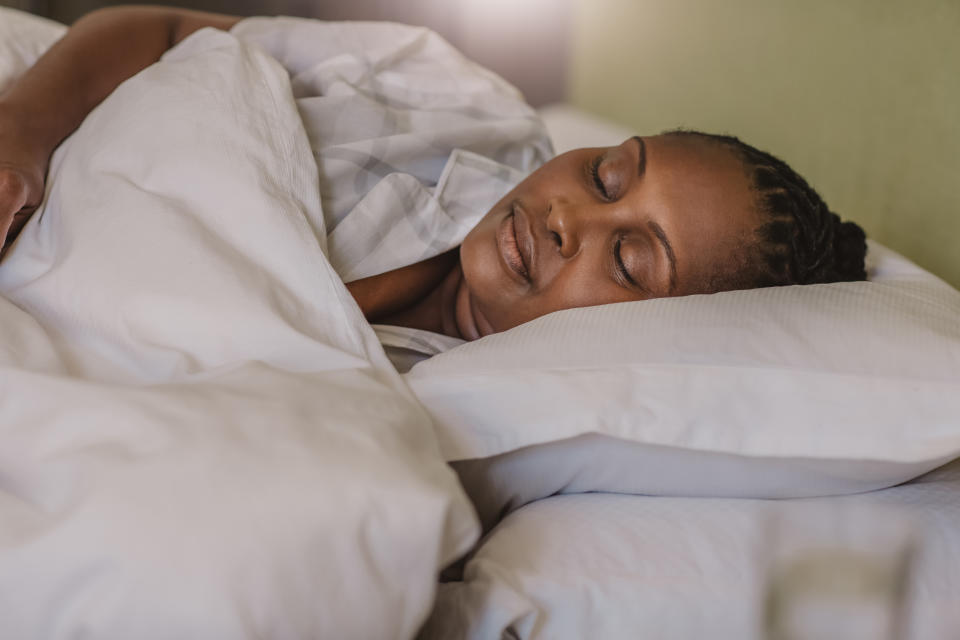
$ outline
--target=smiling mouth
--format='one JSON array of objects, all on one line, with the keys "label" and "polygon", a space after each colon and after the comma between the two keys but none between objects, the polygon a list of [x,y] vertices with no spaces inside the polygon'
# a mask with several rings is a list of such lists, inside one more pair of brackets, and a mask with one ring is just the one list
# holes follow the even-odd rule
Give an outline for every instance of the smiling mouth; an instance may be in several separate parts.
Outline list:
[{"label": "smiling mouth", "polygon": [[505,217],[498,228],[497,241],[500,254],[509,269],[526,283],[530,283],[530,275],[518,245],[515,223],[515,214],[512,210],[509,215]]}]

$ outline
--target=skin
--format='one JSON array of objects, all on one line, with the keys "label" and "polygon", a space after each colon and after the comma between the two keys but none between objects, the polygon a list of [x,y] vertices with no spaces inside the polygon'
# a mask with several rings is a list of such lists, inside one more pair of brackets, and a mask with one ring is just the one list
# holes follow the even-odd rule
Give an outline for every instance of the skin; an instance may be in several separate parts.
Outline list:
[{"label": "skin", "polygon": [[[747,174],[738,158],[726,148],[693,137],[661,135],[642,139],[630,138],[617,147],[580,149],[558,156],[529,176],[495,205],[462,242],[458,262],[432,292],[404,313],[386,317],[383,321],[442,332],[471,340],[513,327],[556,310],[602,304],[708,292],[709,276],[735,263],[762,221]],[[527,281],[506,266],[497,238],[499,227],[512,213],[520,245],[525,245]],[[621,261],[634,282],[620,274],[614,252],[619,240]],[[665,237],[674,255],[675,270],[658,235]],[[597,160],[602,190],[591,173],[591,165]]]},{"label": "skin", "polygon": [[[632,138],[615,147],[575,150],[557,157],[529,176],[495,205],[468,235],[460,248],[436,257],[346,285],[369,320],[435,331],[471,340],[512,327],[559,309],[704,292],[709,277],[736,261],[760,222],[747,177],[739,160],[729,150],[694,137],[656,136],[641,139]],[[236,17],[157,7],[121,7],[98,10],[83,18],[0,98],[0,258],[42,199],[47,166],[53,150],[121,82],[160,58],[164,52],[201,27],[228,29],[240,19]],[[513,214],[528,280],[509,269],[502,254],[501,224]],[[668,238],[675,260],[673,268],[658,238]],[[615,255],[618,243],[621,260],[634,283],[619,273]],[[600,185],[590,171],[596,160]]]}]

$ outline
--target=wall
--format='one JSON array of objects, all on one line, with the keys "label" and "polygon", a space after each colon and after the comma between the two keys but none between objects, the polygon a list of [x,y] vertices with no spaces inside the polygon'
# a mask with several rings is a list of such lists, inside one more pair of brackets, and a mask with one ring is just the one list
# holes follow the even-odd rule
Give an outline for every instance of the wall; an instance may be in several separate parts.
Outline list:
[{"label": "wall", "polygon": [[678,126],[731,133],[786,160],[816,187],[835,211],[860,223],[872,236],[960,287],[960,3],[956,0],[807,0],[578,0],[574,12],[574,36],[569,88],[573,103],[649,134]]}]

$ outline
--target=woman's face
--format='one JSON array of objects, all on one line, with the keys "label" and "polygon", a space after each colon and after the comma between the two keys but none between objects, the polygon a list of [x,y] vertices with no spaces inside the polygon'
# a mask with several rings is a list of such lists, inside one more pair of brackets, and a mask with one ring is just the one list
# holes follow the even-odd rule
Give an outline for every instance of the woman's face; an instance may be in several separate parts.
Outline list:
[{"label": "woman's face", "polygon": [[460,334],[469,340],[511,328],[550,312],[570,308],[703,292],[708,278],[733,260],[761,222],[749,181],[740,160],[727,148],[693,136],[632,137],[616,147],[579,149],[558,156],[532,174],[498,202],[466,237],[459,252],[463,277],[456,295],[455,318]]}]

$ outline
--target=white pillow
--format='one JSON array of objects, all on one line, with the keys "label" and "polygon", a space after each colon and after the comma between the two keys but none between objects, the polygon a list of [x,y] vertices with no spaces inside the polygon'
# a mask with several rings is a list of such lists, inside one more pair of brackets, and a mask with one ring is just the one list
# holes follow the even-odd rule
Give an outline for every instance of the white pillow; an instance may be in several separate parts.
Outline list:
[{"label": "white pillow", "polygon": [[410,638],[429,612],[439,568],[471,547],[479,532],[469,502],[440,454],[428,416],[390,364],[370,327],[326,257],[318,174],[284,68],[257,48],[219,30],[200,30],[112,93],[56,152],[51,166],[47,197],[0,266],[0,638],[230,638]]},{"label": "white pillow", "polygon": [[631,129],[581,110],[567,103],[552,103],[537,110],[550,136],[556,154],[561,154],[574,149],[590,147],[613,146],[618,145],[635,134]]},{"label": "white pillow", "polygon": [[[761,634],[767,584],[783,585],[772,561],[787,558],[803,560],[804,578],[793,583],[789,605],[817,605],[810,584],[829,600],[830,633],[796,635],[805,638],[866,638],[899,637],[921,640],[955,638],[960,625],[960,508],[960,460],[908,484],[868,494],[792,501],[648,497],[606,494],[557,496],[522,507],[499,524],[467,562],[463,581],[441,584],[434,611],[419,640],[511,638],[517,640],[608,640],[713,638],[747,640],[775,636]],[[882,624],[897,590],[904,595],[903,610],[891,612],[905,624],[899,634],[841,632],[843,622],[851,619]],[[913,543],[907,559],[906,582],[877,580],[903,550],[902,542]],[[856,592],[858,569],[870,572],[872,588]],[[824,556],[844,574],[840,580],[823,569]],[[812,623],[812,606],[799,620]]]},{"label": "white pillow", "polygon": [[654,300],[556,312],[511,330],[460,346],[415,366],[405,378],[435,419],[444,455],[454,463],[488,527],[505,510],[557,492],[604,491],[646,494],[784,498],[865,491],[903,482],[960,455],[960,292],[889,250],[871,242],[868,256],[869,282],[784,287]]}]

